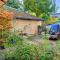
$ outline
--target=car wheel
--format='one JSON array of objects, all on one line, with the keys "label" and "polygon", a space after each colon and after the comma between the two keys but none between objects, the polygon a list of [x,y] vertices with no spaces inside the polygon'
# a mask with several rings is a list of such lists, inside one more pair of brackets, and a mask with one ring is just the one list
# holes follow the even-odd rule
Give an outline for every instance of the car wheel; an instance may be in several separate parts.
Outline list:
[{"label": "car wheel", "polygon": [[54,40],[59,40],[56,38],[54,38]]},{"label": "car wheel", "polygon": [[49,40],[53,40],[54,39],[50,37]]}]

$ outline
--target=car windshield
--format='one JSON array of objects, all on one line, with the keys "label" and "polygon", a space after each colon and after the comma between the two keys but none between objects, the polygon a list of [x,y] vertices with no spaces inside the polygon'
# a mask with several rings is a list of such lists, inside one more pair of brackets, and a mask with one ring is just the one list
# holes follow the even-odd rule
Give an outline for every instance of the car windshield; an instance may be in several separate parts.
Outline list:
[{"label": "car windshield", "polygon": [[57,32],[58,30],[59,25],[52,25],[51,30],[49,31],[53,32]]}]

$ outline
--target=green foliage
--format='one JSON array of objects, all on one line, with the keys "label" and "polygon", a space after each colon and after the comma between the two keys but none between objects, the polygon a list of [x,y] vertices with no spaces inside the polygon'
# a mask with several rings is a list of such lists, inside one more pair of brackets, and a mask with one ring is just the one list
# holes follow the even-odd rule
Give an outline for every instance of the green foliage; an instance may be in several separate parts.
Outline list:
[{"label": "green foliage", "polygon": [[[39,17],[42,13],[42,16],[40,17],[44,18],[45,21],[54,10],[54,6],[55,7],[52,2],[52,0],[23,0],[24,8],[24,10],[29,12],[30,11],[35,13],[37,17],[38,16]],[[47,2],[48,2],[48,3],[47,4]]]},{"label": "green foliage", "polygon": [[51,17],[44,22],[47,24],[52,24],[57,23],[59,19],[54,17]]},{"label": "green foliage", "polygon": [[0,30],[0,38],[7,38],[9,36],[9,32],[7,31],[3,31],[1,32]]},{"label": "green foliage", "polygon": [[18,44],[19,41],[19,44],[22,44],[22,41],[25,39],[23,37],[12,33],[11,35],[10,33],[10,35],[6,40],[5,46],[8,47],[14,46]]},{"label": "green foliage", "polygon": [[39,46],[33,45],[32,45],[24,43],[24,44],[16,46],[14,50],[11,50],[9,51],[5,54],[6,60],[10,60],[8,59],[13,60],[13,59],[16,60],[53,60],[54,56],[54,49],[52,49],[52,46],[50,44],[46,43],[45,44],[38,47]]},{"label": "green foliage", "polygon": [[10,35],[7,39],[8,42],[10,43],[14,43],[14,40],[16,42],[20,40],[23,40],[23,38],[19,36],[15,35],[11,36]]},{"label": "green foliage", "polygon": [[[28,42],[25,42],[26,41],[22,42],[23,44],[20,44],[19,40],[22,40],[23,38],[22,39],[21,38],[20,39],[18,35],[13,34],[14,36],[12,37],[12,34],[11,37],[8,37],[9,40],[8,40],[9,41],[9,44],[12,44],[13,46],[12,46],[11,47],[9,46],[9,48],[7,48],[7,50],[5,51],[4,55],[5,55],[5,60],[55,60],[56,59],[57,60],[58,59],[59,60],[59,56],[60,56],[59,54],[60,53],[60,46],[59,46],[60,43],[59,41],[58,42],[56,42],[56,46],[52,45],[53,43],[51,43],[47,40],[44,41],[44,43],[42,43],[40,45],[30,44]],[[14,37],[14,39],[18,40],[16,41],[17,43],[16,45],[14,42],[13,43],[9,41],[10,40]],[[18,41],[18,42],[17,41]],[[14,44],[15,44],[15,45]]]},{"label": "green foliage", "polygon": [[8,6],[15,8],[20,8],[20,4],[19,0],[8,0],[6,4]]},{"label": "green foliage", "polygon": [[11,60],[14,60],[12,59],[11,58],[13,57],[18,60],[35,60],[35,56],[34,58],[35,55],[33,47],[30,46],[32,45],[28,45],[24,44],[24,45],[17,46],[15,50],[13,51],[9,51],[9,54],[8,52],[6,56],[7,58],[5,59],[9,60],[10,57]]},{"label": "green foliage", "polygon": [[55,50],[51,48],[53,48],[52,45],[47,42],[48,43],[43,44],[40,48],[41,48],[40,55],[40,60],[53,60],[54,58],[54,53],[55,55],[54,51]]},{"label": "green foliage", "polygon": [[[33,45],[32,44],[32,48],[31,45],[27,45],[25,44],[21,46],[19,47],[21,48],[17,47],[15,54],[16,54],[16,58],[19,60],[35,60],[35,53]],[[17,53],[18,52],[20,53]],[[19,56],[18,57],[18,55],[19,55]]]}]

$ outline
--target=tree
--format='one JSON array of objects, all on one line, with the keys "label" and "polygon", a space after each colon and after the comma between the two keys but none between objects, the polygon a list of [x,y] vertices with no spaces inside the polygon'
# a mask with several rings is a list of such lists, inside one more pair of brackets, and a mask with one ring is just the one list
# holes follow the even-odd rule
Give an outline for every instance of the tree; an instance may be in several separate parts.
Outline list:
[{"label": "tree", "polygon": [[20,1],[18,0],[8,0],[6,4],[8,6],[15,8],[20,8]]},{"label": "tree", "polygon": [[47,24],[52,24],[58,22],[59,19],[53,16],[52,16],[44,22]]},{"label": "tree", "polygon": [[44,20],[46,20],[54,10],[54,6],[52,2],[52,0],[23,0],[24,8],[24,10],[29,12],[33,12],[37,15],[36,16],[44,18]]},{"label": "tree", "polygon": [[4,10],[3,5],[4,2],[0,1],[1,4],[0,7],[1,5],[0,10],[0,36],[1,38],[5,36],[3,36],[3,31],[5,33],[7,30],[8,32],[11,27],[11,25],[10,21],[12,20],[12,15],[14,15],[10,12]]},{"label": "tree", "polygon": [[36,16],[43,19],[44,21],[42,25],[43,31],[45,31],[46,34],[46,27],[45,29],[46,26],[46,22],[44,22],[48,20],[46,19],[49,19],[51,14],[55,11],[56,6],[57,5],[53,4],[52,0],[23,0],[24,7],[24,11],[28,11],[28,13],[32,12],[36,14]]}]

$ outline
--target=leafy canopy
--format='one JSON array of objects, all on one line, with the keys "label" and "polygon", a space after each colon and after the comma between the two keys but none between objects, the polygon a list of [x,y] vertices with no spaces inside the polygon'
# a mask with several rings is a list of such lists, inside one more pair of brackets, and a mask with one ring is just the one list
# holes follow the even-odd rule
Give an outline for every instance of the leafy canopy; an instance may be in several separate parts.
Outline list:
[{"label": "leafy canopy", "polygon": [[14,8],[20,8],[20,4],[19,0],[7,0],[7,1],[6,5]]},{"label": "leafy canopy", "polygon": [[35,16],[41,17],[45,19],[47,19],[52,12],[53,12],[55,7],[53,3],[52,4],[52,0],[23,0],[24,8],[24,10],[29,12],[33,12],[37,15]]}]

